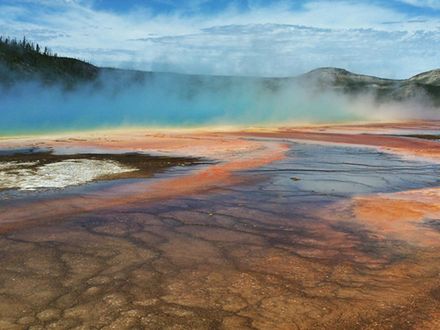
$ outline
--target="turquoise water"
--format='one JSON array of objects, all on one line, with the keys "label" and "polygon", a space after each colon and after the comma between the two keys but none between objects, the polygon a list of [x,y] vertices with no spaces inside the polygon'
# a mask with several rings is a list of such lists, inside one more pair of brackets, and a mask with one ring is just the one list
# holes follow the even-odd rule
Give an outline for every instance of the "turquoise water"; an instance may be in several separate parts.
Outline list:
[{"label": "turquoise water", "polygon": [[37,83],[22,84],[6,90],[0,90],[0,135],[114,127],[123,126],[174,127],[217,125],[241,125],[313,122],[339,122],[366,119],[362,115],[353,111],[349,101],[329,93],[314,94],[291,83],[286,83],[275,88],[248,80],[240,81],[229,81],[225,83],[213,83],[207,80],[176,79],[169,77],[152,79],[138,84],[127,84],[122,81],[105,81],[101,87],[84,86],[69,92],[58,86],[43,86]]}]

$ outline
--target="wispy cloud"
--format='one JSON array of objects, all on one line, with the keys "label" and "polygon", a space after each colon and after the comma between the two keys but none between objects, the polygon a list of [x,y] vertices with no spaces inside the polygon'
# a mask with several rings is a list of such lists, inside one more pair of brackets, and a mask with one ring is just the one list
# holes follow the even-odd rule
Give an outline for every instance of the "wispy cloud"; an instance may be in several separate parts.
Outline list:
[{"label": "wispy cloud", "polygon": [[[146,69],[200,73],[257,75],[275,76],[296,74],[321,66],[337,66],[360,72],[391,77],[404,77],[439,66],[440,38],[440,21],[438,16],[413,14],[379,2],[353,1],[302,1],[295,7],[287,1],[275,2],[270,5],[249,1],[245,9],[232,2],[216,11],[205,11],[201,9],[208,1],[198,0],[191,2],[191,14],[182,8],[171,11],[158,12],[152,7],[136,7],[131,10],[120,11],[98,8],[91,1],[83,0],[36,1],[32,0],[5,0],[0,3],[0,31],[8,35],[20,37],[24,35],[49,46],[58,53],[83,58],[98,64]],[[434,6],[437,1],[401,0],[414,5]]]},{"label": "wispy cloud", "polygon": [[437,0],[401,0],[402,2],[418,7],[426,8],[440,9],[440,2]]}]

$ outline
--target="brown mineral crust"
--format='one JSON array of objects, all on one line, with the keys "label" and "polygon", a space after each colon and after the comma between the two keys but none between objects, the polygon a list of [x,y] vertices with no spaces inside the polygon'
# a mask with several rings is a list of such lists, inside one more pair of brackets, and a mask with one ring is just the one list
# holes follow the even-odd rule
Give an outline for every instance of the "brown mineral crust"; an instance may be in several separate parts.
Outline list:
[{"label": "brown mineral crust", "polygon": [[[243,192],[227,203],[216,198],[232,193],[228,190],[243,178],[234,173],[242,169],[258,167],[284,157],[285,148],[281,142],[246,141],[239,138],[225,136],[224,149],[216,156],[214,141],[202,154],[203,147],[197,142],[198,153],[187,152],[192,156],[210,156],[222,161],[184,177],[175,177],[149,185],[127,186],[122,190],[109,191],[107,197],[93,196],[92,200],[78,198],[69,213],[69,221],[53,223],[43,222],[58,212],[64,214],[56,208],[69,208],[70,198],[63,203],[47,201],[41,209],[15,210],[18,218],[37,211],[38,225],[0,235],[2,269],[0,273],[0,328],[33,329],[68,328],[143,329],[438,329],[440,304],[438,245],[434,240],[435,230],[423,227],[425,219],[438,217],[438,189],[422,189],[390,194],[361,195],[321,207],[299,206],[295,209],[299,214],[287,213],[280,204],[275,208],[270,201],[253,200],[253,195]],[[160,203],[142,203],[149,200],[150,189],[157,191]],[[205,186],[215,187],[216,194],[197,194]],[[411,151],[402,147],[406,139],[398,138],[400,150]],[[123,145],[108,140],[108,144],[117,149]],[[239,152],[233,151],[234,142],[244,148]],[[106,198],[121,203],[108,204]],[[390,140],[380,137],[381,141],[391,144]]]},{"label": "brown mineral crust", "polygon": [[[219,163],[205,167],[187,174],[151,182],[149,181],[122,185],[104,190],[98,193],[64,198],[57,198],[41,202],[27,203],[23,206],[17,205],[3,207],[0,217],[0,232],[8,231],[21,226],[34,224],[43,219],[55,219],[80,213],[103,209],[111,206],[122,205],[137,202],[146,202],[209,190],[220,186],[229,185],[239,181],[240,177],[233,174],[238,171],[261,166],[283,158],[287,148],[283,143],[250,142],[239,139],[229,139],[226,149],[221,146],[222,142],[215,139],[208,138],[206,144],[202,138],[196,140],[194,150],[192,143],[185,142],[188,150],[184,153],[193,156],[200,152],[197,156],[206,157],[216,155]],[[182,154],[181,141],[175,145],[176,140],[162,137],[143,138],[147,141],[142,146],[143,151],[159,139],[158,144],[166,145],[172,150]],[[221,145],[218,149],[211,150],[217,142]],[[137,150],[132,144],[129,150]],[[115,147],[122,148],[119,142]],[[75,140],[75,145],[79,142]]]}]

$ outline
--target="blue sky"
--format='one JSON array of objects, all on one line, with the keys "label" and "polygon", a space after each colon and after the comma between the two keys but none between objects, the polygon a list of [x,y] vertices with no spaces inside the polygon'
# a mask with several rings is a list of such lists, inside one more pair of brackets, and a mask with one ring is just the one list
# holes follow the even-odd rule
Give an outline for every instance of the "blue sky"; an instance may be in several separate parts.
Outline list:
[{"label": "blue sky", "polygon": [[84,59],[99,65],[151,70],[233,75],[286,76],[302,73],[323,66],[338,66],[357,72],[395,78],[404,78],[420,72],[440,67],[440,0],[331,0],[283,0],[279,1],[245,0],[241,1],[225,0],[131,0],[0,0],[0,30],[2,34],[20,38],[24,35],[29,38],[49,47],[59,54]]}]

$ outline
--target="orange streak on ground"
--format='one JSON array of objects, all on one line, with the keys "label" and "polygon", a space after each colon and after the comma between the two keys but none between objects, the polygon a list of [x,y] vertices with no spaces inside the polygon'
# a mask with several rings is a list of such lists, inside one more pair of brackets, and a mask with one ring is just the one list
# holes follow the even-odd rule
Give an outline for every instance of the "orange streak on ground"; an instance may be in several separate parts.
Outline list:
[{"label": "orange streak on ground", "polygon": [[375,134],[320,133],[318,132],[303,131],[291,129],[292,130],[282,130],[271,132],[260,132],[238,133],[239,135],[243,135],[289,139],[311,141],[316,142],[345,144],[379,148],[384,151],[406,155],[428,158],[433,160],[440,161],[440,143],[434,141],[403,137],[390,136]]},{"label": "orange streak on ground", "polygon": [[[130,146],[130,150],[133,150],[133,145],[146,151],[157,142],[162,147],[166,145],[169,151],[174,149],[175,153],[182,154],[182,142],[186,149],[184,154],[190,156],[212,157],[216,155],[220,163],[177,177],[122,185],[92,194],[41,201],[3,208],[0,214],[0,231],[6,231],[41,220],[54,219],[131,203],[140,202],[146,202],[209,190],[221,186],[228,185],[240,181],[240,177],[234,176],[234,172],[251,168],[259,167],[283,158],[288,148],[285,144],[275,143],[247,141],[237,138],[225,140],[211,137],[205,140],[200,137],[195,142],[195,148],[184,139],[177,142],[172,138],[163,137],[149,138],[144,141],[138,141],[130,145],[128,141],[109,140],[103,143],[92,143],[85,141],[82,146],[98,146],[105,149],[113,148],[118,149],[125,149]],[[72,146],[77,146],[77,142],[67,142]],[[46,142],[46,146],[52,144]]]},{"label": "orange streak on ground", "polygon": [[[428,188],[426,189],[412,190],[395,193],[358,196],[347,202],[342,203],[345,207],[350,206],[357,221],[366,226],[371,230],[380,235],[403,239],[409,242],[426,246],[440,246],[440,232],[423,224],[424,219],[440,219],[440,188]],[[386,152],[394,153],[404,157],[411,157],[422,158],[437,162],[440,161],[440,143],[436,141],[404,137],[381,135],[389,129],[406,129],[411,130],[440,128],[438,121],[431,123],[413,123],[365,125],[309,127],[299,129],[291,128],[285,128],[267,132],[253,132],[237,133],[241,136],[245,135],[310,141],[318,143],[335,143],[340,144],[373,147]],[[336,205],[336,214],[334,220],[341,220],[341,209]],[[364,134],[365,131],[378,131],[382,134]],[[323,212],[332,212],[328,210]]]},{"label": "orange streak on ground", "polygon": [[[177,132],[153,133],[140,130],[98,133],[94,132],[41,138],[4,140],[0,142],[0,147],[16,147],[28,145],[57,147],[96,148],[105,150],[142,151],[205,157],[219,159],[221,163],[182,177],[168,179],[153,183],[122,186],[94,195],[36,203],[27,209],[11,207],[0,215],[0,220],[4,229],[8,223],[14,226],[18,220],[27,222],[33,219],[63,216],[139,201],[145,201],[187,194],[212,188],[218,185],[234,183],[238,178],[233,176],[233,172],[242,169],[257,167],[282,158],[286,147],[276,143],[260,142],[244,140],[245,136],[303,140],[319,143],[337,143],[372,147],[406,156],[425,157],[440,161],[440,143],[433,141],[376,134],[359,134],[355,132],[376,131],[384,132],[388,129],[432,129],[439,126],[439,123],[412,123],[362,125],[291,128],[282,128],[269,131],[258,130],[245,132],[221,133],[194,132],[188,133]],[[437,240],[437,233],[420,226],[422,220],[428,217],[438,216],[438,205],[440,205],[440,190],[432,189],[423,189],[395,194],[381,194],[355,197],[350,203],[358,220],[381,233],[402,237],[412,241],[428,243]]]},{"label": "orange streak on ground", "polygon": [[428,219],[440,219],[440,188],[412,190],[402,192],[387,194],[380,194],[368,196],[358,196],[353,199],[353,210],[357,220],[375,230],[383,235],[389,235],[415,243],[427,246],[436,246],[440,245],[440,232],[431,229],[422,222]]},{"label": "orange streak on ground", "polygon": [[[391,123],[367,123],[345,124],[312,125],[297,127],[296,129],[301,131],[322,132],[352,133],[356,134],[365,133],[374,133],[379,134],[382,132],[389,134],[393,132],[397,133],[402,131],[439,130],[440,128],[440,121],[432,120],[430,121],[410,121]],[[290,130],[293,128],[286,127],[279,129],[283,130]]]},{"label": "orange streak on ground", "polygon": [[90,149],[98,149],[118,151],[127,151],[134,152],[139,151],[177,155],[204,157],[219,159],[243,152],[247,152],[259,148],[260,144],[235,137],[222,134],[197,132],[183,133],[173,132],[153,133],[143,130],[129,130],[125,131],[93,132],[37,137],[29,137],[15,138],[0,140],[0,148],[45,147],[82,149],[86,151]]}]

